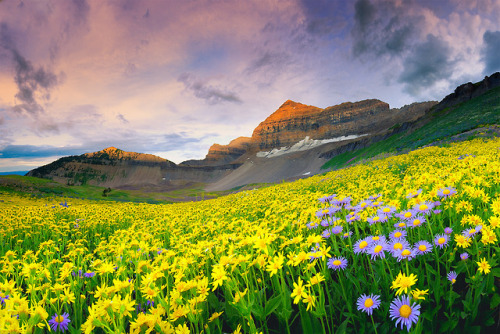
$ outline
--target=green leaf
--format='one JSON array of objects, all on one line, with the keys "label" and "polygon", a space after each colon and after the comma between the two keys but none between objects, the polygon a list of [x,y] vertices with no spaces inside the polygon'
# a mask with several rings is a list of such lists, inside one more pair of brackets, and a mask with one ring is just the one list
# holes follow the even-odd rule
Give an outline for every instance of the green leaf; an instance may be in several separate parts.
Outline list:
[{"label": "green leaf", "polygon": [[495,268],[491,270],[491,274],[495,277],[500,277],[500,268]]},{"label": "green leaf", "polygon": [[266,318],[267,317],[276,310],[277,307],[280,306],[281,301],[283,296],[279,295],[275,297],[266,302],[264,313]]},{"label": "green leaf", "polygon": [[342,334],[346,333],[348,324],[349,324],[349,320],[347,318],[339,327],[337,331],[338,334]]},{"label": "green leaf", "polygon": [[493,295],[490,305],[490,308],[493,309],[497,307],[500,303],[500,295],[498,294],[494,294],[496,295]]}]

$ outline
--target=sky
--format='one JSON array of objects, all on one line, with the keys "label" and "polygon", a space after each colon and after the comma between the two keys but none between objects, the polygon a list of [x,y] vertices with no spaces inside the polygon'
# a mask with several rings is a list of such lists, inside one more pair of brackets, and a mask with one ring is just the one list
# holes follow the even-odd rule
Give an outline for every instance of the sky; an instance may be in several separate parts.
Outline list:
[{"label": "sky", "polygon": [[322,108],[349,101],[377,98],[396,108],[418,101],[440,100],[462,83],[479,81],[500,69],[500,0],[247,0],[142,0],[91,0],[43,1],[0,0],[0,172],[32,169],[65,156],[97,151],[112,146],[128,151],[155,154],[175,162],[204,158],[212,143],[225,144],[240,136],[251,136],[253,129],[288,99]]}]

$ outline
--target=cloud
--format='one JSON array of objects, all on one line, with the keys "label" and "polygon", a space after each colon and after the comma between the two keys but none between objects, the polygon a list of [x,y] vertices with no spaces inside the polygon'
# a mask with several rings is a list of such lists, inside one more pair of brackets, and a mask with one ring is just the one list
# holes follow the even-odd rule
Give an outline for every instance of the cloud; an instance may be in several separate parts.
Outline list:
[{"label": "cloud", "polygon": [[417,45],[408,57],[404,59],[403,70],[400,74],[398,80],[406,85],[406,90],[413,95],[418,95],[423,88],[428,88],[432,86],[437,82],[441,80],[445,80],[450,77],[453,72],[454,62],[450,57],[451,50],[449,44],[433,35],[428,35],[426,41]]},{"label": "cloud", "polygon": [[196,78],[193,74],[187,73],[183,73],[178,77],[178,81],[184,84],[186,90],[191,91],[197,98],[205,100],[209,104],[217,104],[226,102],[235,103],[243,103],[239,96],[235,93],[230,91],[225,88],[220,88],[210,85],[203,81]]},{"label": "cloud", "polygon": [[489,31],[489,30],[484,33],[483,38],[483,42],[484,44],[482,52],[483,60],[485,64],[484,74],[489,75],[496,71],[500,71],[500,31]]},{"label": "cloud", "polygon": [[9,145],[0,150],[0,156],[2,159],[13,158],[39,158],[55,156],[61,156],[78,155],[83,153],[81,147],[58,147],[43,145],[44,146],[26,145]]},{"label": "cloud", "polygon": [[300,4],[304,10],[305,18],[305,31],[312,35],[319,36],[325,36],[329,37],[333,34],[338,34],[347,24],[347,20],[340,14],[347,9],[342,7],[345,5],[342,2],[325,0],[317,0],[313,1],[305,0],[301,0]]},{"label": "cloud", "polygon": [[410,4],[398,4],[394,1],[388,1],[380,2],[375,5],[369,0],[358,0],[355,4],[354,25],[351,31],[351,35],[353,39],[352,52],[357,58],[366,55],[380,55],[395,56],[402,54],[411,43],[418,31],[423,19],[420,15],[409,14]]},{"label": "cloud", "polygon": [[125,117],[123,114],[118,114],[117,117],[118,120],[125,124],[128,124],[129,122]]},{"label": "cloud", "polygon": [[41,66],[36,67],[27,59],[22,55],[16,47],[13,41],[9,30],[6,24],[0,25],[0,46],[11,54],[11,60],[15,70],[14,80],[17,86],[18,91],[14,96],[21,102],[13,106],[13,110],[17,112],[27,112],[33,114],[45,111],[39,100],[46,101],[50,100],[50,93],[51,89],[60,83],[64,77],[63,73],[57,75]]}]

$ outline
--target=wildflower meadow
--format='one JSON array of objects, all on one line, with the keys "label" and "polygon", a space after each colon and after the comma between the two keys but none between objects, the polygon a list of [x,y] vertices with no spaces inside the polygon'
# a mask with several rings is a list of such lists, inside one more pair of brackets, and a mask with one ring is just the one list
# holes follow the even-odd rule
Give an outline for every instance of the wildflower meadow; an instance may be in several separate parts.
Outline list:
[{"label": "wildflower meadow", "polygon": [[237,193],[207,201],[173,204],[148,204],[101,202],[67,198],[39,198],[0,192],[0,333],[389,333],[393,332],[428,333],[491,333],[499,330],[500,270],[498,257],[500,230],[500,139],[476,139],[443,147],[430,147],[305,179]]}]

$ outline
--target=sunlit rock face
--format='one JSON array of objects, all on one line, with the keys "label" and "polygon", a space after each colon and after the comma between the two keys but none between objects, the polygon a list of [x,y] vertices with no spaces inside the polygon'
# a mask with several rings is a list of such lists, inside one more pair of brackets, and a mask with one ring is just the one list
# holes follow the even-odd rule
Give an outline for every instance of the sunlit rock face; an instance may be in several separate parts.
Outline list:
[{"label": "sunlit rock face", "polygon": [[288,100],[254,130],[252,137],[253,144],[260,150],[266,150],[283,147],[290,146],[308,137],[314,140],[321,140],[351,135],[358,135],[368,133],[374,133],[391,127],[399,122],[407,122],[422,116],[430,106],[421,104],[404,107],[400,109],[390,109],[387,103],[374,99],[352,103],[348,102],[322,109]]}]

